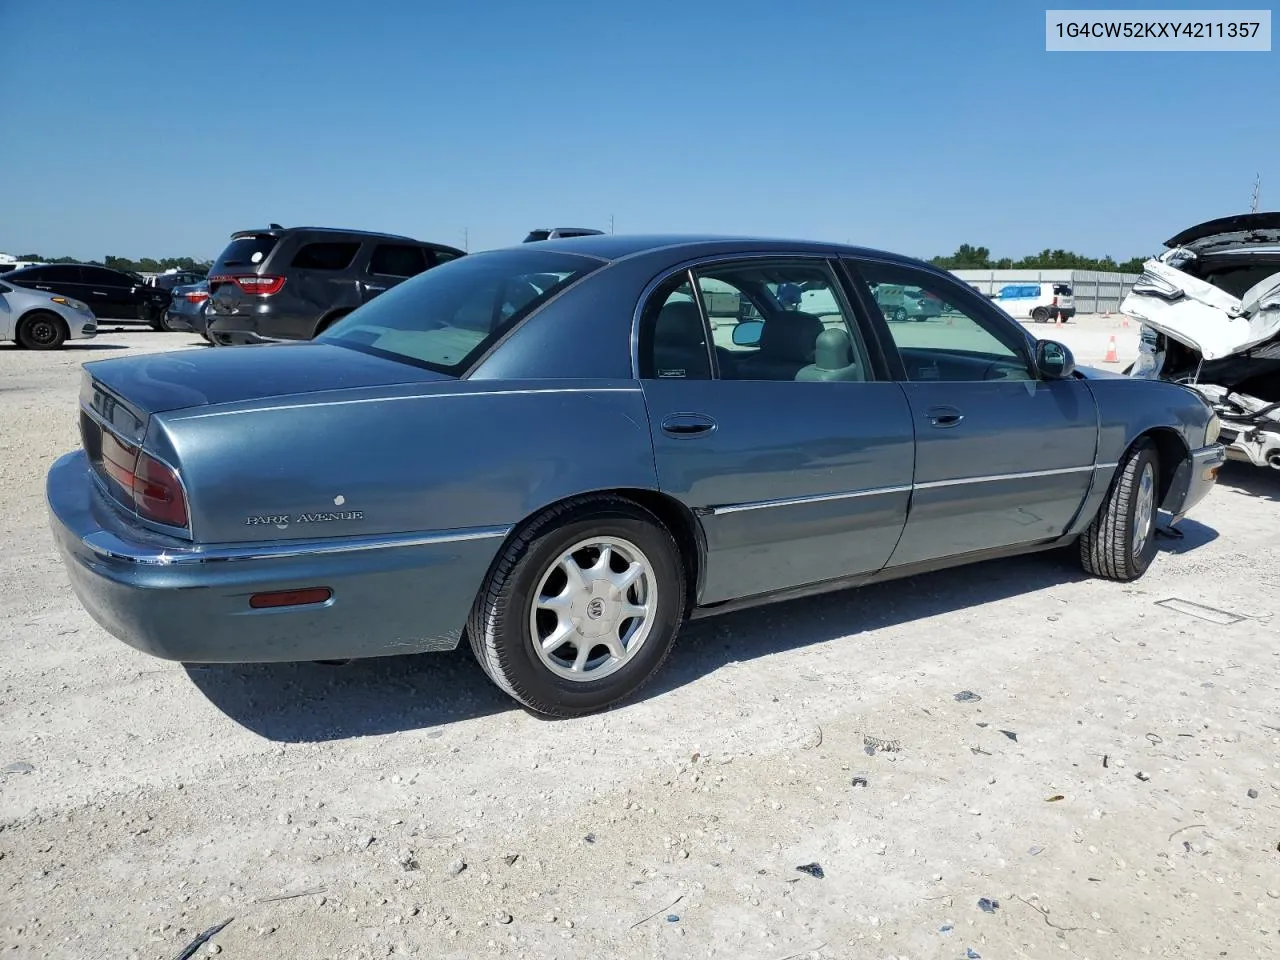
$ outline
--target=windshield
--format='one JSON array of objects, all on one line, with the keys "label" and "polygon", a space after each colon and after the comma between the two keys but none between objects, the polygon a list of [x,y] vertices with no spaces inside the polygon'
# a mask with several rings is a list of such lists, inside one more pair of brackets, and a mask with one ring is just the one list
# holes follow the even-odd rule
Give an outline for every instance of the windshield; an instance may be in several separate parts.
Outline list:
[{"label": "windshield", "polygon": [[396,285],[330,327],[318,340],[413,364],[457,376],[514,325],[561,290],[604,264],[598,259],[564,253],[519,249],[469,255],[438,266]]}]

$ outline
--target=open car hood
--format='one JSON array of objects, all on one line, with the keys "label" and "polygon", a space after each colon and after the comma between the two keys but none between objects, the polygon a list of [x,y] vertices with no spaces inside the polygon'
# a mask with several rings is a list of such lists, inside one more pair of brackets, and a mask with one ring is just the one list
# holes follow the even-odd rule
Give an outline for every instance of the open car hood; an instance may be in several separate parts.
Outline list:
[{"label": "open car hood", "polygon": [[1280,243],[1280,212],[1263,212],[1228,216],[1215,219],[1187,228],[1165,242],[1166,247],[1173,248],[1183,247],[1194,250],[1211,247],[1246,245],[1253,243]]},{"label": "open car hood", "polygon": [[1252,287],[1239,299],[1158,259],[1144,263],[1144,273],[1121,305],[1121,312],[1199,352],[1205,360],[1213,360],[1241,352],[1280,336],[1280,272],[1271,275]]}]

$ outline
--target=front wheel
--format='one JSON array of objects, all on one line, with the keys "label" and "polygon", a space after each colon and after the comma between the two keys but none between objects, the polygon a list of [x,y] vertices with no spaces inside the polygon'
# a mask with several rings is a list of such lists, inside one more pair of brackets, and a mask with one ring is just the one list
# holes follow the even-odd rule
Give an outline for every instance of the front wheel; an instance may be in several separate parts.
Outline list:
[{"label": "front wheel", "polygon": [[1120,465],[1099,511],[1080,539],[1081,562],[1085,570],[1092,575],[1120,581],[1132,581],[1142,576],[1151,564],[1157,549],[1156,532],[1159,461],[1154,442],[1144,438],[1128,451]]},{"label": "front wheel", "polygon": [[16,340],[21,347],[33,350],[50,350],[60,348],[68,337],[69,333],[66,323],[62,318],[53,313],[35,312],[24,317],[19,321],[16,333]]},{"label": "front wheel", "polygon": [[549,508],[522,528],[497,557],[475,603],[466,628],[473,651],[482,668],[499,687],[530,710],[551,717],[573,717],[603,709],[634,695],[653,677],[667,657],[683,619],[685,604],[685,576],[676,541],[655,515],[628,500],[597,495]]}]

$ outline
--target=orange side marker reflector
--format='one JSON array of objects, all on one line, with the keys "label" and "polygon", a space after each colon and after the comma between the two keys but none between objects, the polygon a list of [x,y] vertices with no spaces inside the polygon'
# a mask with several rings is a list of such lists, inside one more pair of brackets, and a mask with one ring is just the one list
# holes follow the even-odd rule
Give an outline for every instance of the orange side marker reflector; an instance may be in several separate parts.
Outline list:
[{"label": "orange side marker reflector", "polygon": [[296,590],[258,593],[251,596],[249,603],[252,608],[270,608],[316,604],[328,601],[332,596],[332,589],[325,587],[315,587]]}]

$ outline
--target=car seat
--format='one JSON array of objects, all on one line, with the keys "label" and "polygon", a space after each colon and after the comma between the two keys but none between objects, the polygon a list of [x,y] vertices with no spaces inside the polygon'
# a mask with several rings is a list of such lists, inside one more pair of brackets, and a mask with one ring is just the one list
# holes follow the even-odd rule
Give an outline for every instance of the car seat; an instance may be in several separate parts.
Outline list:
[{"label": "car seat", "polygon": [[761,329],[758,349],[755,353],[743,356],[738,362],[741,379],[768,380],[794,380],[801,369],[814,363],[817,339],[824,332],[824,325],[818,316],[798,311],[789,311],[766,318]]},{"label": "car seat", "polygon": [[860,364],[853,356],[853,345],[849,334],[844,328],[832,327],[823,331],[816,339],[814,363],[803,367],[795,376],[795,381],[864,381],[865,375]]},{"label": "car seat", "polygon": [[710,362],[707,351],[704,327],[698,305],[689,301],[671,301],[662,307],[655,321],[653,336],[653,375],[658,378],[710,379]]}]

